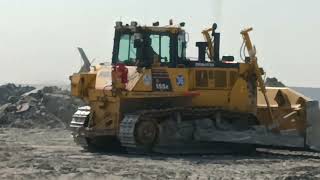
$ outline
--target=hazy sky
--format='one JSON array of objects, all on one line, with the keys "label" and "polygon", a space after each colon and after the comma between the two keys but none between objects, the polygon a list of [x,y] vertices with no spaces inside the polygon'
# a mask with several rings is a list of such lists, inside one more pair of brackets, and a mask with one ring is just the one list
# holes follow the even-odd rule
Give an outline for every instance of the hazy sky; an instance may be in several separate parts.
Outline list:
[{"label": "hazy sky", "polygon": [[263,66],[268,76],[276,76],[286,84],[292,86],[305,86],[320,87],[320,60],[319,56],[320,28],[320,0],[314,0],[214,0],[161,0],[157,1],[151,0],[52,0],[0,0],[0,84],[5,82],[28,83],[53,83],[68,82],[68,77],[80,68],[81,63],[79,54],[76,50],[77,45],[83,47],[90,59],[97,58],[96,62],[110,61],[112,52],[114,22],[120,20],[129,23],[132,19],[144,24],[150,24],[155,21],[160,21],[161,25],[166,25],[171,18],[177,23],[182,21],[186,22],[186,29],[190,35],[190,41],[188,45],[188,56],[197,56],[197,50],[195,46],[195,41],[202,40],[201,30],[210,26],[215,21],[219,22],[219,29],[222,34],[222,54],[234,55],[237,59],[242,41],[239,32],[244,27],[253,26],[254,30],[252,34],[253,41],[257,48],[260,66]]}]

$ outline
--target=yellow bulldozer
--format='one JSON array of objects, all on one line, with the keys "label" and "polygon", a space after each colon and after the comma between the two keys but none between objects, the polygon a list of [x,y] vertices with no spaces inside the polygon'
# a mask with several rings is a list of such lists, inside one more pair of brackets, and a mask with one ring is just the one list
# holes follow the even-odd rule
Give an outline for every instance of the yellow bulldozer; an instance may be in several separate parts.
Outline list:
[{"label": "yellow bulldozer", "polygon": [[258,65],[255,47],[252,43],[249,34],[252,28],[245,29],[240,32],[243,39],[242,52],[243,60],[235,61],[233,56],[220,56],[220,34],[217,30],[217,23],[210,28],[202,31],[205,40],[197,43],[199,57],[192,59],[186,57],[187,37],[183,28],[185,23],[160,26],[158,22],[150,26],[142,26],[135,22],[128,24],[116,22],[111,65],[103,64],[92,66],[85,55],[82,49],[78,49],[86,62],[79,72],[70,76],[72,95],[83,99],[88,106],[80,107],[74,114],[70,125],[75,142],[88,150],[103,147],[107,149],[119,149],[137,153],[157,152],[162,153],[205,153],[225,151],[232,152],[240,150],[248,151],[253,148],[263,146],[295,148],[320,151],[320,119],[318,102],[310,99],[289,88],[275,88],[265,87],[263,78],[264,72]]}]

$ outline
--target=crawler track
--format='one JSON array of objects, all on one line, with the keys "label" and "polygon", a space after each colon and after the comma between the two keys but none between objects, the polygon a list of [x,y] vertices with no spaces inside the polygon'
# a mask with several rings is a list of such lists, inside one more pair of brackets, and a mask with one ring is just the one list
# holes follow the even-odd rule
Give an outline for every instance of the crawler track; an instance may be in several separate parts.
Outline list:
[{"label": "crawler track", "polygon": [[[213,142],[201,142],[193,140],[193,132],[197,125],[194,120],[213,117],[217,111],[224,112],[216,108],[167,108],[169,109],[164,109],[154,110],[156,109],[142,111],[137,114],[127,114],[121,122],[120,127],[119,139],[122,145],[126,148],[129,153],[133,153],[144,154],[153,152],[167,154],[208,154],[217,153],[219,154],[240,152],[251,152],[253,146],[246,144],[223,143]],[[141,121],[147,121],[150,120],[154,120],[158,123],[159,133],[157,141],[150,147],[139,144],[135,136],[136,125]],[[247,114],[228,113],[231,118],[237,117],[239,119],[248,118]],[[175,119],[178,112],[183,118],[188,120],[184,122],[175,122],[180,120]],[[188,133],[178,131],[180,131],[191,131]],[[173,129],[170,133],[167,129]],[[173,123],[167,122],[169,121],[176,121]],[[175,134],[174,137],[170,135]]]},{"label": "crawler track", "polygon": [[73,115],[72,120],[70,124],[70,128],[72,132],[73,140],[74,138],[75,143],[88,150],[90,147],[88,146],[90,146],[84,132],[85,125],[87,122],[90,115],[90,107],[86,106],[84,107],[79,107],[76,113]]},{"label": "crawler track", "polygon": [[[223,113],[223,116],[232,119],[249,119],[249,121],[253,121],[252,116],[245,114],[224,112],[216,108],[170,108],[166,109],[154,109],[141,111],[135,114],[126,114],[121,122],[118,137],[122,147],[124,147],[128,153],[137,154],[149,154],[153,153],[170,154],[217,154],[250,153],[256,148],[252,145],[248,144],[240,144],[221,142],[214,142],[196,141],[192,136],[197,126],[204,126],[198,123],[202,119],[213,118],[217,112]],[[89,119],[88,109],[79,108],[71,124],[74,141],[85,149],[91,151],[97,148],[85,134],[85,124]],[[138,143],[135,134],[136,125],[142,121],[148,121],[153,119],[157,122],[159,130],[159,134],[156,141],[150,146],[145,146]],[[258,149],[257,153],[264,155],[273,155],[296,156],[310,157],[320,159],[320,153],[299,150],[293,148],[284,150],[267,149],[263,147],[263,150]],[[223,129],[231,127],[215,123],[214,126],[218,126]],[[177,117],[178,112],[182,117]]]},{"label": "crawler track", "polygon": [[128,152],[134,154],[145,154],[150,153],[152,152],[147,149],[138,145],[135,139],[134,132],[136,123],[139,121],[139,115],[135,115],[131,114],[133,115],[126,115],[122,121],[120,125],[119,139],[121,143],[122,146],[125,147]]}]

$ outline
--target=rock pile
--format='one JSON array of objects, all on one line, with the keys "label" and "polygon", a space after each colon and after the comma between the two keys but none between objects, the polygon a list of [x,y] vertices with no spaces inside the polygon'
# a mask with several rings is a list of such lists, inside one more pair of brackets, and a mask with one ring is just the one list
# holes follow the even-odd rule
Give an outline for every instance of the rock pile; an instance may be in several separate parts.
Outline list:
[{"label": "rock pile", "polygon": [[0,86],[0,106],[8,102],[8,101],[11,102],[17,101],[18,97],[27,92],[34,90],[36,88],[29,86],[17,86],[14,84],[8,84]]},{"label": "rock pile", "polygon": [[[83,102],[81,100],[71,97],[69,91],[63,90],[57,87],[46,87],[38,89],[29,86],[25,87],[18,86],[11,84],[7,84],[9,85],[0,86],[0,98],[2,100],[0,106],[0,127],[7,127],[30,128],[63,128],[67,127],[71,119],[73,113],[76,111],[77,107],[83,105]],[[2,94],[1,92],[6,92]]]},{"label": "rock pile", "polygon": [[268,77],[266,80],[265,85],[269,87],[285,87],[285,85],[280,81],[276,78],[275,77],[271,78]]}]

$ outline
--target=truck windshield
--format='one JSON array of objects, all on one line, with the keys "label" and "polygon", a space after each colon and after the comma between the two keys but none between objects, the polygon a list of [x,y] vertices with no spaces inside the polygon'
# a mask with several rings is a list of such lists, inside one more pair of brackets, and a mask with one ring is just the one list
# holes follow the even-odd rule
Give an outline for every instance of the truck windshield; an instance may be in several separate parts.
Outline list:
[{"label": "truck windshield", "polygon": [[120,41],[119,47],[118,62],[123,63],[127,65],[135,65],[136,59],[136,51],[137,51],[135,47],[134,46],[134,40],[131,34],[125,34],[121,36]]}]

